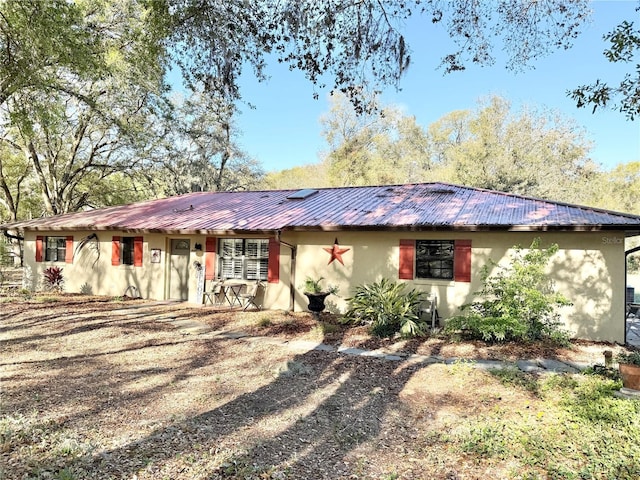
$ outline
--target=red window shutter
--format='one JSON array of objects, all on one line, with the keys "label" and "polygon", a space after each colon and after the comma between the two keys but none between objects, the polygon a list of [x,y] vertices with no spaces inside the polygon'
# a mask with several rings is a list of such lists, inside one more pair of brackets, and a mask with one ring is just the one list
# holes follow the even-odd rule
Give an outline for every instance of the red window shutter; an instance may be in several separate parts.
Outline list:
[{"label": "red window shutter", "polygon": [[67,235],[66,240],[65,262],[69,264],[73,263],[73,236],[68,236]]},{"label": "red window shutter", "polygon": [[119,265],[120,263],[120,236],[113,236],[112,239],[112,265]]},{"label": "red window shutter", "polygon": [[270,237],[268,247],[269,252],[268,261],[268,283],[279,283],[280,254],[280,244],[274,237]]},{"label": "red window shutter", "polygon": [[214,237],[207,237],[205,247],[205,280],[211,280],[215,279],[216,273],[216,249],[217,239]]},{"label": "red window shutter", "polygon": [[42,262],[43,260],[43,251],[44,237],[42,236],[37,236],[36,239],[36,244],[35,261],[38,262]]},{"label": "red window shutter", "polygon": [[142,266],[143,262],[143,237],[139,236],[140,237],[134,237],[134,266],[138,266],[138,267]]},{"label": "red window shutter", "polygon": [[399,248],[399,279],[412,280],[414,277],[414,268],[415,246],[415,240],[402,240],[401,238]]},{"label": "red window shutter", "polygon": [[471,240],[456,240],[454,244],[454,280],[458,282],[471,282]]}]

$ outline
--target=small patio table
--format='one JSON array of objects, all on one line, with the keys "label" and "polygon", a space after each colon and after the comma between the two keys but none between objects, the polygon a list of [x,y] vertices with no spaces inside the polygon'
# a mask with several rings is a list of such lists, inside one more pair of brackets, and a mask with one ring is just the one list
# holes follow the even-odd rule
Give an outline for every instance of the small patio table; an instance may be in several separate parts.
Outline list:
[{"label": "small patio table", "polygon": [[224,297],[231,307],[233,307],[237,303],[238,306],[242,306],[242,302],[240,296],[240,294],[245,285],[244,283],[226,283],[222,285],[222,290]]}]

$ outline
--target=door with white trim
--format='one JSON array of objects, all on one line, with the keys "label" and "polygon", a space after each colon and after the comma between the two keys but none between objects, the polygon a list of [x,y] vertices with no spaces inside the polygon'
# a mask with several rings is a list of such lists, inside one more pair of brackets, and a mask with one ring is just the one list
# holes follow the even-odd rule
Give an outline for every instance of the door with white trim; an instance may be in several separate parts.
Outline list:
[{"label": "door with white trim", "polygon": [[169,284],[169,299],[186,301],[188,298],[189,267],[190,249],[190,241],[183,239],[171,239],[170,269]]}]

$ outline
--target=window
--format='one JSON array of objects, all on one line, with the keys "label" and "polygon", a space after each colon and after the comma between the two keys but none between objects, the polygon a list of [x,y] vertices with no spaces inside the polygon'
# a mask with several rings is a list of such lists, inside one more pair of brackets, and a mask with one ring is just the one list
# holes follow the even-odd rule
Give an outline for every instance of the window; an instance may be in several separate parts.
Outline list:
[{"label": "window", "polygon": [[62,262],[66,262],[66,255],[67,241],[66,237],[46,237],[46,241],[45,260],[47,261]]},{"label": "window", "polygon": [[449,280],[454,279],[454,242],[449,240],[417,240],[415,247],[415,274],[416,278],[444,279]]},{"label": "window", "polygon": [[134,265],[134,237],[122,237],[121,242],[121,253],[122,257],[121,264],[126,265]]},{"label": "window", "polygon": [[143,254],[143,237],[128,237],[112,236],[112,266],[125,265],[142,266]]},{"label": "window", "polygon": [[268,239],[232,239],[220,239],[220,276],[225,279],[267,280],[268,272],[269,243]]},{"label": "window", "polygon": [[457,282],[471,282],[472,244],[471,240],[463,239],[455,240],[424,240],[402,239],[399,241],[398,278],[404,280],[422,279],[453,280]]}]

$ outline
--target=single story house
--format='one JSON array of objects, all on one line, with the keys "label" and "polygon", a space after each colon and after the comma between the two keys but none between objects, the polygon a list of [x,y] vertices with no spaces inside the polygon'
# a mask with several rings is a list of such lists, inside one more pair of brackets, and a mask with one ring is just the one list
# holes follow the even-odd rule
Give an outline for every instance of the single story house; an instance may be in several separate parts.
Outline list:
[{"label": "single story house", "polygon": [[301,288],[306,277],[324,277],[324,283],[339,286],[339,296],[329,296],[329,309],[343,311],[354,286],[385,278],[408,283],[412,287],[437,295],[440,316],[445,318],[454,314],[481,288],[480,268],[492,261],[507,261],[513,245],[529,246],[535,237],[541,237],[542,245],[559,244],[549,272],[559,290],[574,304],[561,312],[564,323],[575,337],[606,341],[625,342],[625,237],[640,235],[640,216],[443,183],[428,183],[403,185],[236,192],[203,192],[3,225],[0,229],[16,231],[24,237],[24,260],[27,288],[41,290],[44,270],[50,266],[62,266],[66,291],[118,296],[128,291],[150,299],[177,299],[201,304],[213,280],[265,281],[260,300],[264,308],[306,310],[307,303]]}]

